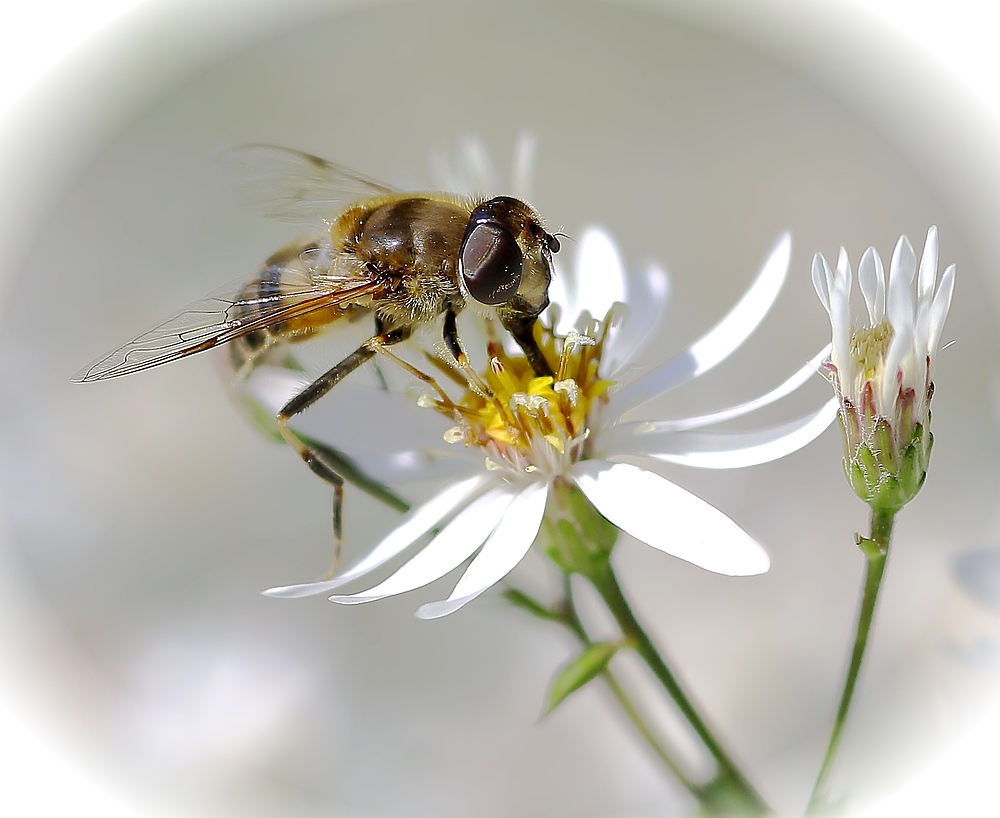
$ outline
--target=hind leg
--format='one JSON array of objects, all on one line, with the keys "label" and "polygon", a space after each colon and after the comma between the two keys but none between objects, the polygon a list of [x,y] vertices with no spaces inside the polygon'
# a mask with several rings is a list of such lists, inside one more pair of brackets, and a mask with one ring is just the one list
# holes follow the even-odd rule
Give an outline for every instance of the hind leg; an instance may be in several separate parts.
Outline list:
[{"label": "hind leg", "polygon": [[332,512],[334,551],[331,568],[327,577],[333,576],[339,567],[342,541],[342,518],[344,478],[324,456],[322,451],[305,441],[288,428],[289,421],[325,396],[346,376],[379,353],[385,355],[436,391],[447,407],[453,405],[450,399],[433,378],[390,352],[387,347],[407,339],[412,333],[412,327],[400,327],[385,331],[381,321],[376,320],[376,333],[356,350],[311,383],[286,403],[276,415],[280,432],[285,441],[296,451],[313,473],[332,486],[334,491]]}]

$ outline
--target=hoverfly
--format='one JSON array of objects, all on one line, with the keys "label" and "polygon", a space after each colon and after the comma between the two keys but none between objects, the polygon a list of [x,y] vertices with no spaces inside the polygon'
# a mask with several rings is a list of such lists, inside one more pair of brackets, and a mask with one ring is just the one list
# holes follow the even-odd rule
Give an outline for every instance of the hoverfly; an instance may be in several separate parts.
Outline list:
[{"label": "hoverfly", "polygon": [[533,337],[535,322],[547,305],[553,254],[559,250],[559,239],[547,232],[537,212],[527,203],[512,197],[477,199],[452,194],[403,192],[310,154],[273,146],[247,145],[226,154],[248,191],[270,216],[316,219],[316,234],[286,246],[271,256],[252,280],[230,292],[217,292],[195,303],[92,363],[73,378],[78,382],[99,381],[141,371],[227,343],[239,378],[276,347],[305,340],[324,330],[370,313],[375,329],[367,341],[288,400],[276,415],[280,434],[314,472],[334,489],[333,521],[336,565],[342,534],[343,478],[320,449],[307,443],[288,428],[288,422],[324,396],[348,374],[381,353],[445,395],[432,378],[395,355],[389,348],[409,338],[417,328],[441,319],[444,344],[458,368],[474,376],[457,334],[456,315],[470,303],[493,314],[521,347],[539,377],[554,374]]}]

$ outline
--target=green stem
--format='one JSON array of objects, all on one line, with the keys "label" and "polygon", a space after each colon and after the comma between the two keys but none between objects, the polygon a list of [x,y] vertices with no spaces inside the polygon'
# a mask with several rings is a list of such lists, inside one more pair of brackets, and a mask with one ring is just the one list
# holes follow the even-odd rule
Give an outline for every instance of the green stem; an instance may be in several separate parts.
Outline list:
[{"label": "green stem", "polygon": [[825,756],[814,786],[807,809],[806,814],[817,814],[826,804],[826,786],[838,749],[865,651],[884,572],[894,520],[895,512],[873,509],[871,516],[871,532],[868,538],[858,537],[858,544],[866,558],[866,578],[858,618],[857,627],[850,665]]},{"label": "green stem", "polygon": [[[626,715],[633,724],[652,750],[687,790],[700,800],[702,796],[702,788],[690,779],[651,730],[643,716],[624,690],[611,670],[607,668],[602,675],[605,682]],[[577,637],[584,647],[589,646],[591,641],[576,612],[569,576],[564,574],[565,607],[560,621]]]},{"label": "green stem", "polygon": [[744,814],[765,815],[770,813],[769,807],[752,785],[744,776],[705,723],[642,627],[636,619],[625,598],[609,561],[602,576],[588,576],[614,616],[624,636],[632,645],[669,694],[716,761],[719,768],[718,778],[725,780],[733,790],[739,802],[739,808]]}]

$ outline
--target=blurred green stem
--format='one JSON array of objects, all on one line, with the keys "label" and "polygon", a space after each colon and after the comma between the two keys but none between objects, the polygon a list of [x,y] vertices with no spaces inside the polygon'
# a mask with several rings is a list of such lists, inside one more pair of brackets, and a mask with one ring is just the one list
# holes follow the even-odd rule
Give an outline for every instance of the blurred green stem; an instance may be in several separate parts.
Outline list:
[{"label": "blurred green stem", "polygon": [[860,604],[855,640],[850,665],[825,756],[814,786],[807,809],[806,815],[819,814],[827,804],[827,783],[838,749],[865,651],[885,568],[894,520],[895,512],[872,508],[870,536],[866,538],[858,535],[857,544],[866,557],[866,577]]},{"label": "blurred green stem", "polygon": [[[720,744],[685,693],[680,684],[635,617],[621,589],[609,560],[605,571],[588,576],[616,620],[625,639],[631,644],[665,689],[715,759],[719,769],[715,782],[700,790],[700,799],[703,805],[718,815],[724,801],[726,814],[754,815],[758,816],[770,814],[771,810]],[[708,793],[720,802],[713,807],[705,803]]]},{"label": "blurred green stem", "polygon": [[[698,798],[702,815],[731,815],[762,816],[772,812],[716,739],[634,615],[623,594],[611,564],[611,555],[619,537],[619,529],[602,516],[578,487],[566,480],[556,480],[542,529],[546,552],[566,578],[566,596],[564,604],[573,612],[562,618],[573,617],[564,623],[581,627],[569,592],[568,577],[577,573],[592,584],[615,619],[622,635],[622,643],[636,651],[674,702],[716,761],[718,769],[715,778],[704,785],[695,784],[685,777],[680,778]],[[648,729],[644,725],[641,729],[648,742]],[[671,761],[668,766],[677,775],[676,765]]]},{"label": "blurred green stem", "polygon": [[[653,751],[683,786],[701,801],[701,789],[685,773],[649,727],[643,716],[624,690],[611,670],[607,668],[602,675],[606,684],[624,712]],[[569,575],[563,574],[565,600],[561,608],[561,621],[578,639],[585,648],[592,644],[576,612]]]}]

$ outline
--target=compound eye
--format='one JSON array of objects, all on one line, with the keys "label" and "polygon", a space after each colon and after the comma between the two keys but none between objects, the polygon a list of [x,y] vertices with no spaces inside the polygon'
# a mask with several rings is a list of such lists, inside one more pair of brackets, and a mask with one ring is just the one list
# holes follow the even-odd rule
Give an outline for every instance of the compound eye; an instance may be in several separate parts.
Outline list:
[{"label": "compound eye", "polygon": [[521,283],[523,255],[513,235],[501,225],[495,222],[486,221],[476,224],[466,235],[460,254],[460,271],[469,294],[481,304],[494,305],[504,303],[514,295]]}]

